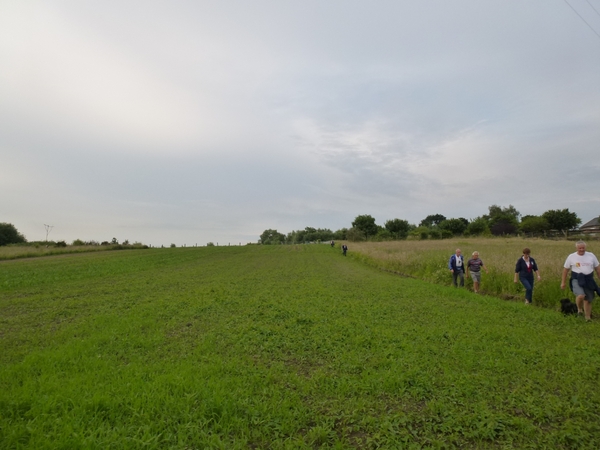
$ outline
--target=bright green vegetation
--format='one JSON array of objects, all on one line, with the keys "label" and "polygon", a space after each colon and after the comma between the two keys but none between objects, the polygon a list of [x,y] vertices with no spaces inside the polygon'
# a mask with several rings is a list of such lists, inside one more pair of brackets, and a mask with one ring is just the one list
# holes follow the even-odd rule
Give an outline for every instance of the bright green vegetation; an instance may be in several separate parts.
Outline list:
[{"label": "bright green vegetation", "polygon": [[600,327],[559,313],[386,273],[367,266],[326,245],[180,248],[94,253],[0,262],[0,448],[180,448],[273,448],[600,448]]}]

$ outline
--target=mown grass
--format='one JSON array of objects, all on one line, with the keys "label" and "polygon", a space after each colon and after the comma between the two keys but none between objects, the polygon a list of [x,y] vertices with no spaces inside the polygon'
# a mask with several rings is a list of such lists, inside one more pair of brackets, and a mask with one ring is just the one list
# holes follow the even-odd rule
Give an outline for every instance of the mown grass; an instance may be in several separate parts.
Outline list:
[{"label": "mown grass", "polygon": [[108,252],[0,262],[0,448],[269,448],[598,448],[600,441],[600,330],[597,324],[563,317],[558,313],[386,273],[341,256],[335,248],[316,246],[267,246],[152,249],[141,252]]},{"label": "mown grass", "polygon": [[[566,297],[575,298],[570,291],[560,289],[561,274],[566,257],[575,251],[574,241],[513,238],[460,238],[456,239],[421,241],[401,241],[358,243],[351,243],[350,256],[376,267],[411,276],[436,284],[451,285],[452,277],[447,267],[449,257],[453,254],[456,248],[461,248],[466,262],[474,251],[478,251],[490,274],[482,273],[481,289],[484,293],[506,299],[524,301],[524,289],[521,283],[514,284],[514,271],[516,262],[522,255],[523,248],[529,247],[539,267],[542,281],[535,283],[533,301],[535,305],[558,309],[560,299]],[[600,241],[588,241],[587,250],[600,256]],[[472,289],[472,282],[469,277],[464,279],[468,289]]]}]

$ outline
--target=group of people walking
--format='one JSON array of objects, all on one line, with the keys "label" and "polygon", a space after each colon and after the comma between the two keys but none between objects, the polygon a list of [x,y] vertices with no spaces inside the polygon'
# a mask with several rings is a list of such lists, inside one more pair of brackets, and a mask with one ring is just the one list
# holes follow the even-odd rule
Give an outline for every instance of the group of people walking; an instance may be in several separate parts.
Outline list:
[{"label": "group of people walking", "polygon": [[479,254],[476,250],[472,254],[472,256],[465,265],[461,249],[456,249],[455,253],[450,258],[448,266],[453,276],[453,284],[455,287],[464,286],[464,278],[466,273],[467,277],[470,275],[473,281],[473,289],[475,293],[478,293],[481,280],[481,272],[482,268],[487,274],[487,267],[485,267],[483,261],[479,258]]},{"label": "group of people walking", "polygon": [[[567,276],[570,270],[571,274],[569,282],[571,290],[576,297],[578,314],[584,315],[586,320],[591,320],[592,303],[596,294],[600,295],[600,290],[593,277],[594,270],[600,279],[600,263],[594,254],[586,251],[586,242],[578,241],[575,245],[577,251],[569,255],[564,263],[561,282],[561,289],[565,289]],[[464,286],[464,277],[470,275],[473,281],[473,289],[475,293],[479,293],[482,269],[487,273],[487,268],[479,257],[479,253],[475,251],[465,264],[461,249],[456,249],[455,253],[449,259],[448,268],[452,274],[452,282],[455,287]],[[518,259],[515,266],[514,283],[520,282],[525,289],[525,304],[532,304],[534,280],[541,281],[538,265],[532,256],[530,248],[524,248],[522,256]]]}]

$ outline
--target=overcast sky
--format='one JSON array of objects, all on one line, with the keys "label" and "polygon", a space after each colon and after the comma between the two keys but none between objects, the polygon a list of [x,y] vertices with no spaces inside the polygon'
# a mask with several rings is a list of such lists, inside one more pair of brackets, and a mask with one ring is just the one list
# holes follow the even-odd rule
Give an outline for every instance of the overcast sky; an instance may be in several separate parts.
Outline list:
[{"label": "overcast sky", "polygon": [[585,222],[600,214],[600,0],[432,0],[354,1],[350,0],[254,1],[0,1],[0,222],[11,222],[30,240],[45,240],[45,224],[53,225],[49,240],[131,240],[153,245],[256,242],[263,230],[273,228],[284,233],[309,226],[335,230],[349,226],[358,214],[371,214],[380,225],[396,217],[416,224],[431,213],[470,219],[487,213],[489,205],[514,206],[524,215],[568,207]]}]

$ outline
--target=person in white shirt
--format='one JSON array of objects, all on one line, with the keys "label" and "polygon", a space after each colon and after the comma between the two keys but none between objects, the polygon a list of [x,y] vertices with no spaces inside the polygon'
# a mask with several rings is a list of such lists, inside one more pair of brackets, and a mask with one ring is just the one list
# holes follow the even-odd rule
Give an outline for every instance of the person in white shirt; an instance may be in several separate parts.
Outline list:
[{"label": "person in white shirt", "polygon": [[565,290],[566,284],[566,278],[570,269],[571,273],[571,278],[570,280],[571,288],[576,297],[576,302],[578,310],[578,314],[585,314],[586,321],[591,321],[592,303],[595,293],[594,289],[595,283],[593,276],[594,270],[600,278],[600,264],[596,256],[592,253],[586,251],[586,243],[579,240],[576,244],[577,251],[569,255],[566,260],[564,265],[561,282],[561,289]]}]

